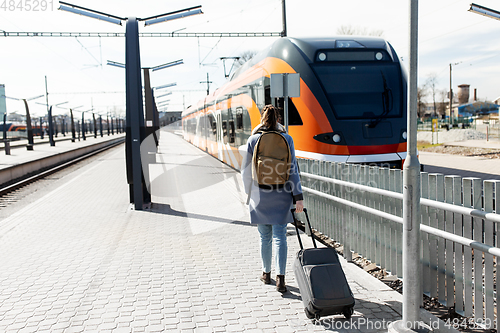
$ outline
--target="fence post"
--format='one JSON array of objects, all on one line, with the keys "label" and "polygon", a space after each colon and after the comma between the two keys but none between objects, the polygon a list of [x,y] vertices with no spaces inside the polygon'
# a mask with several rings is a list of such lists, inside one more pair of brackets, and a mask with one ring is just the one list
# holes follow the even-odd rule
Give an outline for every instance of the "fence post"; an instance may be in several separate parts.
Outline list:
[{"label": "fence post", "polygon": [[[485,314],[484,321],[489,320],[489,322],[494,323],[494,280],[493,282],[494,274],[493,268],[494,262],[493,255],[484,252],[484,280]],[[492,213],[493,210],[495,180],[487,180],[483,182],[484,200],[484,211]],[[494,246],[494,222],[484,220],[484,243],[491,246]]]},{"label": "fence post", "polygon": [[[500,214],[500,194],[499,196],[500,190],[500,181],[496,181],[495,184],[495,188],[494,190],[496,194],[495,197],[494,205],[496,214]],[[497,320],[495,321],[496,325],[497,333],[500,329],[500,323],[498,323],[498,317],[499,319],[498,310],[500,299],[500,294],[498,286],[498,281],[497,283],[496,293],[497,297],[496,300],[497,308],[495,312],[497,313]],[[500,231],[500,227],[498,223],[496,223],[495,226],[495,232],[497,236],[496,239],[496,247],[500,246],[499,245],[498,237]],[[500,259],[496,258],[496,264],[497,272],[498,272],[499,262]],[[498,273],[497,274],[498,277]]]},{"label": "fence post", "polygon": [[[483,296],[482,283],[474,283],[474,319],[478,322],[483,319]],[[473,181],[472,196],[472,202],[473,208],[481,210],[482,206],[481,202],[482,198],[482,191],[480,179],[476,181]],[[474,282],[482,281],[483,277],[482,258],[482,254],[478,251],[474,251],[474,263],[473,267],[474,273]],[[478,242],[482,242],[483,231],[482,224],[482,219],[475,217],[473,219],[473,240]]]},{"label": "fence post", "polygon": [[[347,219],[345,220],[346,226],[345,224],[346,230],[346,240],[344,246],[344,257],[348,262],[352,262],[352,251],[351,251],[353,239],[352,234],[353,234],[353,230],[354,209],[348,206],[347,211]],[[347,171],[346,180],[353,183],[352,174],[353,168],[353,164],[346,164],[344,171]],[[346,195],[345,199],[352,201],[352,190],[349,188],[347,188]]]},{"label": "fence post", "polygon": [[[447,240],[445,242],[445,257],[446,295],[446,305],[449,307],[453,306],[454,302],[454,297],[455,293],[454,286],[454,260],[453,241]],[[453,204],[453,186],[454,178],[459,176],[445,176],[445,203]],[[453,216],[452,212],[447,211],[445,214],[445,231],[453,233],[454,229],[453,222],[454,224]]]},{"label": "fence post", "polygon": [[[464,284],[463,280],[464,272],[463,274],[464,262],[464,246],[459,244],[455,244],[455,312],[463,314],[464,305]],[[463,202],[462,197],[462,181],[461,177],[453,177],[453,204],[458,206],[462,206]],[[463,215],[459,214],[454,214],[453,222],[455,233],[460,236],[463,236]]]},{"label": "fence post", "polygon": [[[474,293],[473,286],[473,272],[472,249],[469,247],[464,247],[464,304],[463,315],[470,318],[473,314],[473,297]],[[473,182],[477,182],[481,179],[467,177],[462,180],[463,184],[463,206],[470,209],[472,206]],[[464,238],[473,239],[472,229],[472,217],[468,216],[464,216],[463,222]]]},{"label": "fence post", "polygon": [[[426,233],[421,233],[422,257],[422,290],[425,295],[430,296],[430,256],[429,235]],[[421,172],[421,198],[429,198],[429,180],[428,173],[424,172]],[[421,223],[425,225],[429,225],[429,215],[427,207],[421,207]]]}]

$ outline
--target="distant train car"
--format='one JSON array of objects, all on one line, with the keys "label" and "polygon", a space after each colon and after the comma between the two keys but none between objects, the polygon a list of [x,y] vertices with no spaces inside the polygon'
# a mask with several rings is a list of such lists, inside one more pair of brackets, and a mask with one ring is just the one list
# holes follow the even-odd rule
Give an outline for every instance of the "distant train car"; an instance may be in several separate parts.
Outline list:
[{"label": "distant train car", "polygon": [[183,112],[182,119],[184,138],[195,145],[236,168],[240,168],[241,160],[238,147],[245,144],[253,128],[260,123],[260,111],[265,104],[284,105],[283,98],[272,100],[270,92],[270,75],[274,73],[300,73],[300,97],[289,98],[289,134],[293,137],[297,157],[352,163],[381,164],[400,169],[406,156],[407,120],[407,78],[396,52],[388,42],[380,38],[342,36],[335,38],[281,38],[242,66],[225,85],[203,100]]},{"label": "distant train car", "polygon": [[[10,132],[25,131],[26,131],[26,124],[18,123],[5,123],[6,131]],[[4,128],[4,123],[2,122],[0,122],[0,132],[3,132]]]}]

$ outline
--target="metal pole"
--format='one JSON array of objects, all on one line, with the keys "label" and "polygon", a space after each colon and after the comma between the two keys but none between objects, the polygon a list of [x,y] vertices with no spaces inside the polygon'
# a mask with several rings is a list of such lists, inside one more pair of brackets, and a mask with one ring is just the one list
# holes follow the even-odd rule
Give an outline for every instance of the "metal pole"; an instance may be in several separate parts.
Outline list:
[{"label": "metal pole", "polygon": [[417,97],[418,77],[417,73],[418,55],[418,0],[409,0],[409,19],[410,23],[409,36],[409,61],[407,126],[408,130],[407,156],[403,166],[403,283],[403,307],[402,320],[390,323],[388,332],[428,332],[427,327],[420,320],[420,307],[422,294],[421,289],[420,236],[420,166],[417,155]]},{"label": "metal pole", "polygon": [[43,117],[40,117],[40,129],[41,133],[40,135],[40,139],[43,140],[44,136],[43,121]]},{"label": "metal pole", "polygon": [[450,119],[449,117],[448,122],[450,125],[452,124],[451,119],[453,104],[453,91],[451,81],[451,63],[450,65],[450,97]]},{"label": "metal pole", "polygon": [[209,83],[210,85],[209,77],[209,73],[207,73],[207,97],[209,94]]},{"label": "metal pole", "polygon": [[74,142],[75,142],[76,137],[76,133],[74,120],[73,111],[74,110],[70,109],[71,119],[71,127],[72,137],[71,141]]},{"label": "metal pole", "polygon": [[286,37],[287,35],[286,15],[286,9],[285,0],[282,0],[282,23],[283,29],[281,33],[281,37]]},{"label": "metal pole", "polygon": [[7,135],[6,120],[7,115],[5,112],[3,115],[3,137],[4,143],[7,139]]},{"label": "metal pole", "polygon": [[[149,137],[149,135],[154,134],[155,129],[154,128],[154,108],[153,91],[151,87],[150,81],[150,77],[149,68],[143,68],[144,84],[144,91],[146,112],[146,137]],[[155,141],[157,141],[156,139],[155,137]]]},{"label": "metal pole", "polygon": [[288,105],[289,107],[288,98],[288,73],[284,73],[283,76],[283,85],[284,105],[284,122],[286,133],[288,133],[288,127],[289,123],[288,116]]},{"label": "metal pole", "polygon": [[82,123],[81,127],[82,137],[83,140],[86,140],[86,134],[85,136],[86,129],[84,116],[84,112],[82,112]]},{"label": "metal pole", "polygon": [[45,80],[46,94],[46,98],[47,114],[49,111],[48,95],[48,93],[47,77],[48,76],[45,76]]},{"label": "metal pole", "polygon": [[126,147],[127,177],[129,185],[131,203],[132,201],[136,210],[143,210],[144,197],[142,178],[142,170],[140,150],[141,138],[141,130],[144,131],[144,123],[142,93],[142,87],[139,45],[138,22],[134,16],[127,19],[126,28],[126,102],[127,124]]},{"label": "metal pole", "polygon": [[5,112],[3,115],[3,138],[5,154],[8,155],[10,155],[10,142],[7,140],[6,121],[7,114]]},{"label": "metal pole", "polygon": [[95,113],[93,113],[93,126],[94,138],[97,138],[97,127],[96,122]]},{"label": "metal pole", "polygon": [[403,297],[403,323],[417,323],[420,318],[419,314],[421,300],[420,245],[419,241],[420,233],[420,166],[417,155],[417,98],[418,76],[417,72],[418,56],[418,0],[410,0],[409,73],[408,116],[407,122],[408,134],[407,156],[403,168],[403,280],[404,284]]},{"label": "metal pole", "polygon": [[34,143],[33,134],[32,124],[29,110],[27,100],[25,99],[23,99],[23,101],[25,105],[26,114],[27,132],[27,140],[28,138],[27,150],[33,150]]},{"label": "metal pole", "polygon": [[48,112],[48,116],[49,134],[49,140],[50,146],[55,146],[54,135],[54,131],[52,115],[52,107],[51,105]]}]

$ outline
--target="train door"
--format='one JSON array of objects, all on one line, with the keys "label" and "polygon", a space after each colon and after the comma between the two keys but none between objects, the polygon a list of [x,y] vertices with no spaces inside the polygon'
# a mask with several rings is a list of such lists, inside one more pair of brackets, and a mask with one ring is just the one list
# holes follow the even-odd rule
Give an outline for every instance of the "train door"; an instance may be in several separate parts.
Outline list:
[{"label": "train door", "polygon": [[206,109],[205,108],[202,114],[203,120],[203,128],[204,142],[204,146],[205,152],[208,152],[208,144],[209,146],[208,136],[209,124],[208,113]]},{"label": "train door", "polygon": [[223,132],[222,123],[222,117],[221,110],[219,109],[215,111],[216,119],[216,126],[217,130],[216,137],[217,143],[218,159],[223,160],[224,160],[223,156],[224,142]]},{"label": "train door", "polygon": [[207,152],[209,151],[208,146],[209,145],[208,138],[208,126],[209,119],[208,115],[209,115],[206,105],[206,99],[205,99],[203,111],[201,114],[202,120],[202,133],[203,137],[204,145],[203,149]]}]

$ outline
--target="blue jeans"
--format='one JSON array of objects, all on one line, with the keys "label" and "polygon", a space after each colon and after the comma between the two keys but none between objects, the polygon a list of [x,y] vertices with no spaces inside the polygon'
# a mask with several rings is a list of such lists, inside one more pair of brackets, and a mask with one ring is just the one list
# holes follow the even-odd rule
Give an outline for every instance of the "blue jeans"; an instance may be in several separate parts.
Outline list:
[{"label": "blue jeans", "polygon": [[272,241],[274,237],[276,253],[276,265],[277,275],[285,275],[287,255],[287,240],[286,236],[287,224],[279,224],[275,225],[263,224],[258,224],[258,230],[260,234],[261,254],[263,266],[263,272],[271,272],[272,252]]}]

